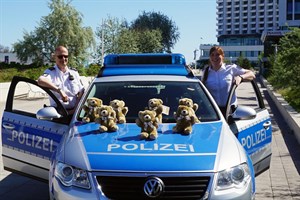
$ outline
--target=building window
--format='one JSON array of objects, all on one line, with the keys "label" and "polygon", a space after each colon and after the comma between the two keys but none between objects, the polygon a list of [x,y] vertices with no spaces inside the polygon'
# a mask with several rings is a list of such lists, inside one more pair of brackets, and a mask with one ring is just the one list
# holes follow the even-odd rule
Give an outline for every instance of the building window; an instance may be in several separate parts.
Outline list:
[{"label": "building window", "polygon": [[8,64],[9,62],[9,56],[4,56],[4,63]]},{"label": "building window", "polygon": [[300,0],[295,0],[295,20],[300,20]]},{"label": "building window", "polygon": [[287,20],[292,20],[293,19],[292,15],[293,11],[293,4],[292,0],[287,0]]}]

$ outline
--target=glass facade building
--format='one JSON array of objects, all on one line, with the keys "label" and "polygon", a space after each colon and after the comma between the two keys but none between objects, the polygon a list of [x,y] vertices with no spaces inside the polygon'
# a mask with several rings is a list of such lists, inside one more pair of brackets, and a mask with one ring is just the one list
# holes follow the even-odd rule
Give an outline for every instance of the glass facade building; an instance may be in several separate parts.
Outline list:
[{"label": "glass facade building", "polygon": [[[217,20],[216,27],[218,43],[224,49],[226,58],[234,62],[239,56],[247,57],[251,61],[255,62],[259,60],[258,56],[264,51],[265,56],[274,52],[280,39],[285,33],[289,31],[289,27],[300,27],[300,0],[216,0],[216,16]],[[200,60],[205,60],[209,58],[209,51],[212,45],[200,44]]]}]

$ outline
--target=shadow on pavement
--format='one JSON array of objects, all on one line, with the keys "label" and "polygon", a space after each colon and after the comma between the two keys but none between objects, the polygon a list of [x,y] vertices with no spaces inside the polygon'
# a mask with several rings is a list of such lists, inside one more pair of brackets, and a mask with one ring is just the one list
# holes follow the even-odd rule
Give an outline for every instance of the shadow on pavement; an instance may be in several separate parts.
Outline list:
[{"label": "shadow on pavement", "polygon": [[2,170],[0,175],[5,174],[10,174],[3,178],[0,182],[0,199],[19,200],[19,199],[26,200],[49,200],[48,184],[43,182],[38,181],[25,177],[21,176],[17,174]]}]

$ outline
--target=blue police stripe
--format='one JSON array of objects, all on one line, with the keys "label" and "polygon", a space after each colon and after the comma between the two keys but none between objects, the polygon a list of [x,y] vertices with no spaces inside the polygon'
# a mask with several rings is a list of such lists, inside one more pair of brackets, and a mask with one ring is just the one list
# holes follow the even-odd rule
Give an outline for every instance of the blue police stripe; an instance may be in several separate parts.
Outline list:
[{"label": "blue police stripe", "polygon": [[189,73],[184,65],[110,65],[109,67],[105,67],[103,71],[102,76],[107,76],[126,75],[174,75],[187,76]]},{"label": "blue police stripe", "polygon": [[270,144],[272,139],[272,127],[269,127],[269,130],[266,131],[266,130],[262,128],[264,123],[268,121],[270,121],[270,119],[265,119],[259,123],[247,128],[246,129],[239,132],[238,139],[244,148],[245,148],[249,155],[250,155],[256,152],[264,146]]},{"label": "blue police stripe", "polygon": [[183,135],[171,132],[172,128],[175,124],[166,125],[160,126],[158,130],[158,139],[151,141],[145,140],[141,140],[139,136],[141,130],[136,124],[125,124],[119,125],[119,131],[110,133],[99,133],[97,130],[100,125],[92,123],[77,126],[77,128],[90,162],[92,170],[111,170],[115,171],[119,170],[138,171],[142,169],[148,171],[178,171],[212,170],[215,164],[217,150],[219,142],[222,123],[217,121],[216,123],[201,123],[193,125],[193,131],[191,135]]},{"label": "blue police stripe", "polygon": [[1,124],[8,124],[14,127],[13,130],[6,129],[2,128],[2,142],[3,146],[7,146],[9,148],[13,148],[16,150],[35,155],[45,158],[49,160],[53,153],[59,143],[62,136],[60,134],[56,134],[52,132],[42,129],[38,129],[34,126],[32,127],[29,122],[27,125],[23,125],[9,121],[3,120]]},{"label": "blue police stripe", "polygon": [[129,156],[105,155],[100,156],[93,154],[89,154],[88,157],[90,161],[91,166],[93,170],[120,171],[118,170],[127,171],[188,171],[205,171],[212,170],[214,166],[216,155],[188,155],[172,156],[168,155],[164,156],[137,156],[133,154]]}]

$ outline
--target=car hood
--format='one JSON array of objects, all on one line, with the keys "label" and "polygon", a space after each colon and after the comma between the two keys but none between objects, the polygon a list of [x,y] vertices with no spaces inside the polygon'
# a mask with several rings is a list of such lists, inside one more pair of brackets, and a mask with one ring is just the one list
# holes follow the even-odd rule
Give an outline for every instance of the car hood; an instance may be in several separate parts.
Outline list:
[{"label": "car hood", "polygon": [[149,172],[153,171],[157,172],[198,171],[204,172],[213,171],[217,160],[218,149],[221,136],[223,123],[220,121],[217,122],[203,123],[194,124],[193,131],[190,135],[185,135],[177,133],[173,133],[172,129],[175,124],[161,124],[158,129],[158,138],[155,140],[142,140],[139,135],[141,130],[136,124],[120,124],[117,132],[105,133],[98,132],[99,124],[94,123],[82,124],[77,124],[73,129],[73,136],[66,142],[65,155],[69,155],[64,158],[70,163],[83,163],[82,160],[85,160],[85,165],[80,167],[93,171],[129,171],[127,172],[138,171]]}]

